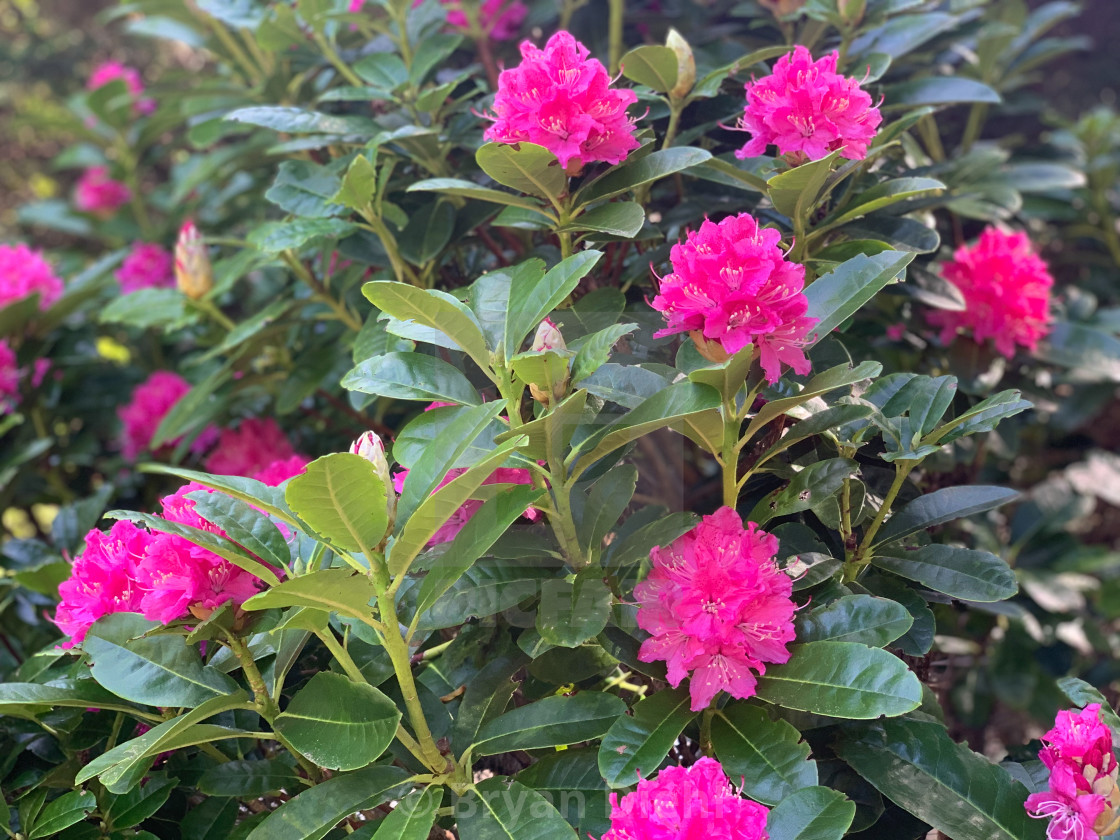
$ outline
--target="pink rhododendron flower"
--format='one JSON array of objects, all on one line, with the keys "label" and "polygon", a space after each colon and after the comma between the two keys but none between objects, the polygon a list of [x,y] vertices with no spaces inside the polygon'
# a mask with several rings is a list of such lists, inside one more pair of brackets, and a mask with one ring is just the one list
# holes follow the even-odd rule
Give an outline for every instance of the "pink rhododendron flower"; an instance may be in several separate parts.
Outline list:
[{"label": "pink rhododendron flower", "polygon": [[635,791],[620,798],[616,792],[611,794],[611,829],[599,840],[768,840],[766,825],[769,809],[761,804],[741,797],[733,788],[720,763],[713,758],[703,757],[690,767],[670,766],[663,769],[654,779],[641,779]]},{"label": "pink rhododendron flower", "polygon": [[75,205],[80,211],[108,218],[132,198],[132,193],[128,186],[111,178],[107,167],[97,166],[86,170],[79,180],[75,188]]},{"label": "pink rhododendron flower", "polygon": [[1054,727],[1042,736],[1044,747],[1038,756],[1048,768],[1053,768],[1060,761],[1072,761],[1082,766],[1092,765],[1100,772],[1109,773],[1116,763],[1113,753],[1112,731],[1101,720],[1099,702],[1088,705],[1079,712],[1065,710],[1058,712]]},{"label": "pink rhododendron flower", "polygon": [[804,267],[786,260],[779,244],[781,236],[776,230],[760,227],[751,215],[743,213],[715,224],[705,219],[699,230],[688,233],[685,242],[674,245],[670,253],[673,272],[660,280],[660,291],[651,304],[665,315],[669,324],[654,337],[688,332],[706,358],[718,362],[753,343],[768,381],[777,382],[783,364],[789,364],[798,375],[809,372],[810,364],[803,352],[807,334],[817,320],[807,317],[808,301],[803,293]]},{"label": "pink rhododendron flower", "polygon": [[145,89],[139,73],[136,69],[114,61],[108,61],[97,66],[86,83],[87,90],[95,90],[118,79],[123,80],[129,93],[135,101],[133,107],[136,112],[142,114],[149,114],[156,109],[156,101],[142,96]]},{"label": "pink rhododendron flower", "polygon": [[638,604],[637,623],[652,636],[643,642],[638,656],[643,662],[666,660],[670,685],[677,686],[690,674],[691,710],[705,709],[722,689],[739,699],[755,695],[756,674],[765,674],[765,663],[783,663],[789,660],[788,643],[794,639],[792,580],[773,563],[779,541],[750,522],[744,530],[739,514],[724,506],[666,548],[654,548],[651,552],[652,569],[647,579],[634,588]]},{"label": "pink rhododendron flower", "polygon": [[[451,541],[482,506],[482,501],[471,499],[462,504],[452,515],[450,519],[442,525],[428,542],[428,547]],[[532,484],[531,475],[527,469],[519,468],[498,468],[486,479],[482,482],[483,485],[502,484]],[[394,489],[398,494],[402,492],[409,469],[397,471],[393,476]],[[442,480],[436,488],[437,491],[465,472],[465,469],[452,469]],[[524,513],[525,517],[534,522],[540,515],[540,511],[529,507]]]},{"label": "pink rhododendron flower", "polygon": [[771,75],[746,84],[746,107],[737,127],[752,133],[752,137],[735,155],[740,159],[763,155],[769,145],[776,145],[781,154],[793,153],[809,160],[819,160],[837,149],[844,158],[859,160],[866,157],[868,145],[882,119],[869,94],[860,89],[859,80],[836,73],[838,53],[834,52],[814,62],[809,49],[798,45],[794,51],[778,59]]},{"label": "pink rhododendron flower", "polygon": [[272,418],[247,418],[242,421],[237,429],[222,429],[217,446],[204,463],[206,470],[212,474],[254,477],[276,461],[288,459],[297,454],[282,430]]},{"label": "pink rhododendron flower", "polygon": [[[118,416],[123,424],[122,449],[124,456],[131,460],[147,450],[159,425],[170,410],[192,387],[188,382],[173,372],[157,371],[135,389],[129,404],[118,410]],[[169,442],[173,446],[178,440]]]},{"label": "pink rhododendron flower", "polygon": [[[477,4],[478,23],[481,30],[494,40],[510,40],[517,36],[520,27],[528,12],[528,8],[519,0],[483,0]],[[439,0],[447,11],[447,22],[451,27],[466,32],[470,30],[470,20],[465,10],[462,0]],[[413,4],[420,5],[420,1]]]},{"label": "pink rhododendron flower", "polygon": [[610,79],[604,66],[597,59],[588,59],[589,51],[565,30],[551,36],[543,51],[526,41],[520,46],[523,60],[519,67],[502,71],[494,103],[494,123],[484,132],[487,140],[508,144],[528,142],[543,146],[553,153],[566,170],[599,160],[616,165],[640,145],[633,135],[634,126],[625,110],[638,99],[631,89],[610,89]]},{"label": "pink rhododendron flower", "polygon": [[127,294],[145,288],[175,288],[172,255],[159,244],[138,242],[134,244],[116,274],[123,292]]},{"label": "pink rhododendron flower", "polygon": [[40,309],[45,310],[62,295],[64,286],[42,254],[29,248],[26,244],[21,243],[14,245],[0,244],[0,308],[38,292]]},{"label": "pink rhododendron flower", "polygon": [[19,402],[19,387],[21,374],[16,355],[6,340],[0,339],[0,417],[14,411]]},{"label": "pink rhododendron flower", "polygon": [[351,13],[356,13],[361,11],[364,5],[365,0],[350,0],[348,10]]},{"label": "pink rhododendron flower", "polygon": [[140,562],[149,534],[129,521],[117,521],[107,534],[98,530],[89,531],[85,539],[85,549],[74,562],[70,578],[59,585],[60,603],[56,611],[55,622],[69,638],[62,646],[68,648],[82,641],[91,625],[104,615],[119,612],[138,612],[144,592],[136,580],[136,566]]},{"label": "pink rhododendron flower", "polygon": [[1047,830],[1047,840],[1099,840],[1100,835],[1093,828],[1108,806],[1106,796],[1080,791],[1077,780],[1081,778],[1070,765],[1063,763],[1052,769],[1050,779],[1050,790],[1029,795],[1024,806],[1032,817],[1050,820]]},{"label": "pink rhododendron flower", "polygon": [[997,351],[1009,358],[1013,356],[1017,344],[1033,352],[1039,342],[1051,329],[1050,291],[1054,281],[1044,261],[1038,257],[1026,233],[1009,233],[994,227],[987,227],[973,246],[964,245],[956,250],[953,259],[942,265],[942,276],[959,288],[965,298],[966,308],[962,311],[930,311],[926,316],[929,323],[941,329],[941,340],[948,343],[959,331],[970,332],[977,344],[992,338]]},{"label": "pink rhododendron flower", "polygon": [[301,474],[306,471],[308,460],[304,456],[296,454],[284,459],[274,461],[250,477],[262,482],[271,486],[278,486],[289,479]]}]

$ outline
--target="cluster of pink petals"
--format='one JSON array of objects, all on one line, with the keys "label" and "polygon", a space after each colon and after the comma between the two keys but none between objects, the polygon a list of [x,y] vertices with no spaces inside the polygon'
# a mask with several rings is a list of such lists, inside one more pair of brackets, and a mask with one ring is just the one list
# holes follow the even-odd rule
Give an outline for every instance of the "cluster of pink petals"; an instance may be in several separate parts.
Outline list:
[{"label": "cluster of pink petals", "polygon": [[18,363],[18,356],[7,340],[0,339],[0,416],[6,415],[14,411],[20,402],[20,386],[24,375],[30,372],[30,381],[33,388],[39,387],[51,365],[50,360],[44,358],[36,359],[29,369],[21,368]]},{"label": "cluster of pink petals", "polygon": [[122,290],[126,294],[145,288],[175,288],[172,255],[160,245],[153,243],[136,242],[132,247],[116,274]]},{"label": "cluster of pink petals", "polygon": [[1006,232],[995,227],[987,227],[973,246],[964,245],[957,249],[952,260],[942,264],[941,275],[960,289],[967,305],[963,311],[930,311],[926,319],[941,330],[941,340],[948,343],[960,331],[970,332],[977,344],[992,338],[997,351],[1009,358],[1013,356],[1017,344],[1033,352],[1039,341],[1049,333],[1051,324],[1050,295],[1053,279],[1046,264],[1035,252],[1027,234]]},{"label": "cluster of pink petals", "polygon": [[[133,460],[141,453],[147,451],[158,427],[166,415],[181,398],[190,391],[191,385],[184,379],[171,371],[156,371],[134,390],[130,402],[118,410],[118,415],[123,425],[122,438],[122,452],[127,459]],[[169,442],[173,446],[178,440]]]},{"label": "cluster of pink petals", "polygon": [[660,291],[651,305],[666,316],[668,325],[654,337],[690,332],[699,346],[714,342],[729,356],[753,343],[768,381],[775,382],[780,377],[782,364],[789,364],[797,374],[807,373],[811,367],[803,351],[808,332],[817,321],[806,316],[808,301],[803,293],[804,267],[786,260],[779,244],[781,236],[776,230],[761,227],[753,217],[744,212],[715,224],[705,219],[699,230],[688,233],[685,242],[674,245],[670,253],[673,272],[660,280]]},{"label": "cluster of pink petals", "polygon": [[722,689],[738,699],[755,695],[757,674],[765,674],[765,663],[783,663],[789,660],[788,643],[794,639],[792,580],[772,562],[778,548],[778,540],[749,522],[745,530],[737,512],[724,506],[666,548],[654,548],[651,552],[652,569],[648,577],[635,588],[638,625],[652,635],[642,645],[638,656],[643,662],[667,661],[667,679],[675,688],[691,673],[690,690],[692,711],[704,710]]},{"label": "cluster of pink petals", "polygon": [[301,455],[295,454],[285,458],[274,461],[250,476],[256,480],[271,486],[277,486],[290,479],[305,472],[309,460]]},{"label": "cluster of pink petals", "polygon": [[[528,12],[528,8],[518,0],[484,0],[477,7],[478,23],[481,30],[494,40],[509,40],[515,38]],[[462,0],[439,0],[447,11],[447,21],[450,26],[461,31],[470,31],[470,19],[463,8]]]},{"label": "cluster of pink petals", "polygon": [[636,790],[619,799],[617,792],[611,794],[611,829],[599,840],[735,840],[768,840],[766,825],[769,809],[758,803],[741,797],[732,786],[720,763],[713,758],[703,757],[690,767],[668,766],[653,779],[640,780]]},{"label": "cluster of pink petals", "polygon": [[1054,728],[1042,737],[1044,747],[1038,756],[1050,771],[1049,790],[1029,795],[1024,806],[1032,817],[1049,820],[1047,834],[1048,840],[1095,840],[1112,834],[1120,825],[1120,789],[1117,785],[1118,766],[1113,751],[1111,730],[1100,719],[1100,704],[1093,703],[1079,712],[1063,711],[1058,713]]},{"label": "cluster of pink petals", "polygon": [[543,146],[554,154],[566,170],[572,161],[577,167],[595,161],[617,164],[640,145],[633,135],[634,126],[625,109],[637,100],[633,90],[609,88],[611,80],[604,66],[597,59],[588,59],[589,51],[568,32],[560,31],[550,38],[543,51],[526,41],[521,44],[522,64],[501,73],[494,103],[494,123],[484,132],[487,140],[508,144],[528,142]]},{"label": "cluster of pink petals", "polygon": [[135,68],[113,61],[109,61],[101,64],[96,67],[87,82],[87,89],[92,91],[119,79],[123,80],[129,93],[135,101],[133,107],[136,112],[142,114],[149,114],[156,109],[156,102],[152,99],[143,97],[145,88],[138,72]]},{"label": "cluster of pink petals", "polygon": [[[175,534],[144,530],[130,521],[118,521],[107,534],[96,529],[87,533],[85,549],[74,562],[70,577],[59,586],[60,600],[54,621],[69,638],[62,646],[68,648],[82,642],[90,626],[102,616],[118,612],[138,612],[148,619],[166,624],[189,616],[201,618],[228,602],[238,606],[261,589],[260,579],[223,558]],[[191,482],[160,501],[164,519],[224,536],[225,532],[199,515],[189,494],[199,491],[216,492]]]},{"label": "cluster of pink petals", "polygon": [[103,217],[110,216],[131,199],[132,193],[127,185],[111,178],[107,166],[98,166],[87,169],[80,178],[75,188],[75,205],[78,210]]},{"label": "cluster of pink petals", "polygon": [[40,309],[46,310],[62,295],[64,288],[62,280],[57,277],[50,265],[40,252],[32,250],[24,242],[13,245],[0,244],[0,308],[38,292]]},{"label": "cluster of pink petals", "polygon": [[[467,523],[482,506],[483,502],[471,499],[463,503],[437,531],[429,541],[428,547],[452,541]],[[497,468],[482,484],[486,485],[501,484],[532,484],[531,475],[526,468]],[[403,469],[393,474],[394,489],[398,494],[402,492],[409,470]],[[466,471],[463,469],[452,469],[442,480],[435,490],[441,489]],[[527,508],[523,515],[531,521],[535,521],[540,516],[540,512],[533,508]]]},{"label": "cluster of pink petals", "polygon": [[[232,475],[254,477],[279,461],[288,461],[297,455],[284,432],[272,418],[248,418],[242,420],[237,429],[227,428],[222,430],[216,446],[205,461],[205,467],[208,472],[219,475]],[[306,459],[298,458],[300,465],[306,464]]]},{"label": "cluster of pink petals", "polygon": [[814,62],[809,49],[798,45],[794,51],[778,59],[771,75],[746,84],[746,107],[738,128],[751,132],[752,138],[735,154],[740,159],[763,155],[769,145],[775,145],[781,154],[798,154],[810,160],[818,160],[837,150],[847,159],[862,160],[882,118],[879,109],[873,105],[870,95],[861,89],[859,80],[836,73],[838,55],[835,51]]}]

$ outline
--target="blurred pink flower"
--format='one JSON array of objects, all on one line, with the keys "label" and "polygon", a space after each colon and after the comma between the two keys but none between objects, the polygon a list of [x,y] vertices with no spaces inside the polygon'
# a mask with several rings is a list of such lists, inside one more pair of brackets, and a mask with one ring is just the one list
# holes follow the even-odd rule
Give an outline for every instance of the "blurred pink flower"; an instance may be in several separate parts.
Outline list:
[{"label": "blurred pink flower", "polygon": [[720,763],[713,758],[703,757],[690,767],[670,766],[661,770],[654,779],[640,779],[635,791],[620,798],[616,792],[611,794],[611,829],[599,840],[768,840],[766,825],[769,809],[758,803],[741,797],[732,786]]},{"label": "blurred pink flower", "polygon": [[899,322],[886,327],[885,331],[886,337],[894,341],[896,341],[902,338],[906,331],[907,325],[903,322]]},{"label": "blurred pink flower", "polygon": [[810,160],[819,160],[837,149],[844,158],[859,160],[866,157],[868,144],[874,137],[882,118],[870,95],[860,89],[860,81],[836,73],[838,55],[835,51],[814,62],[808,48],[798,45],[794,52],[778,58],[771,75],[745,84],[747,104],[737,128],[751,132],[752,138],[735,154],[739,159],[763,155],[769,145],[777,145],[780,154],[797,153]]},{"label": "blurred pink flower", "polygon": [[296,454],[284,459],[274,461],[251,477],[271,486],[278,486],[289,479],[301,474],[307,470],[308,459],[301,455]]},{"label": "blurred pink flower", "polygon": [[19,403],[20,394],[19,389],[21,374],[16,355],[6,340],[0,339],[0,416],[6,415],[14,411]]},{"label": "blurred pink flower", "polygon": [[[528,12],[528,8],[519,0],[482,0],[481,4],[476,2],[479,26],[481,30],[494,40],[509,40],[515,38]],[[465,32],[470,30],[470,22],[462,0],[439,0],[448,12],[447,21],[451,27]],[[418,0],[414,5],[419,5],[422,0]]]},{"label": "blurred pink flower", "polygon": [[744,530],[739,514],[724,506],[666,548],[655,548],[651,551],[652,571],[633,593],[638,603],[637,623],[652,636],[643,642],[638,656],[644,663],[662,659],[668,663],[668,680],[675,688],[689,674],[692,711],[705,709],[718,692],[724,689],[734,697],[745,698],[755,695],[756,673],[765,674],[765,663],[785,663],[790,657],[786,645],[794,639],[792,580],[772,563],[779,541],[750,522]]},{"label": "blurred pink flower", "polygon": [[172,254],[158,244],[137,242],[132,247],[116,274],[121,286],[122,292],[126,294],[145,288],[175,288]]},{"label": "blurred pink flower", "polygon": [[1009,233],[994,227],[987,227],[973,246],[964,245],[956,250],[953,259],[942,264],[941,275],[959,288],[965,298],[966,308],[962,311],[929,311],[926,316],[930,324],[941,329],[941,342],[949,342],[960,332],[971,332],[973,340],[980,344],[991,337],[997,351],[1009,358],[1013,356],[1017,344],[1033,352],[1042,338],[1049,334],[1051,327],[1050,301],[1053,279],[1046,264],[1035,252],[1026,233]]},{"label": "blurred pink flower", "polygon": [[222,430],[216,447],[205,461],[205,469],[212,474],[253,477],[277,461],[291,458],[297,454],[282,430],[272,418],[245,418],[236,429],[227,428]]},{"label": "blurred pink flower", "polygon": [[596,160],[617,164],[640,145],[633,136],[634,126],[625,109],[638,100],[632,89],[610,89],[611,80],[604,66],[597,59],[588,59],[589,51],[568,32],[560,31],[550,38],[543,51],[526,41],[520,46],[523,60],[519,67],[502,71],[494,103],[494,123],[485,131],[485,139],[506,144],[529,142],[543,146],[553,153],[566,170],[572,162],[576,168]]},{"label": "blurred pink flower", "polygon": [[130,94],[135,101],[133,107],[136,112],[142,114],[149,114],[155,110],[157,106],[155,100],[142,97],[145,89],[139,73],[136,69],[114,61],[106,61],[96,67],[87,82],[87,90],[95,90],[118,79],[123,80]]},{"label": "blurred pink flower", "polygon": [[80,178],[75,188],[75,205],[78,210],[105,218],[113,215],[120,207],[131,199],[132,193],[128,186],[111,178],[107,166],[98,166],[87,169]]},{"label": "blurred pink flower", "polygon": [[351,13],[356,13],[361,11],[364,5],[365,0],[350,0],[348,10]]},{"label": "blurred pink flower", "polygon": [[673,272],[660,280],[660,291],[651,304],[665,315],[669,324],[654,337],[688,332],[707,359],[717,362],[753,343],[768,381],[777,382],[783,364],[789,364],[797,374],[807,373],[811,366],[803,351],[808,333],[817,320],[807,317],[808,300],[803,293],[804,267],[786,260],[779,244],[781,236],[776,230],[760,227],[753,217],[744,212],[715,224],[705,219],[698,231],[689,232],[684,243],[677,243],[670,249]]},{"label": "blurred pink flower", "polygon": [[[191,389],[191,385],[177,374],[167,371],[156,371],[134,390],[130,402],[118,410],[118,416],[123,424],[122,449],[125,458],[133,460],[141,453],[147,450],[158,427],[171,408]],[[174,446],[179,439],[167,443]]]},{"label": "blurred pink flower", "polygon": [[46,310],[62,295],[64,288],[62,280],[57,277],[50,265],[40,252],[32,250],[24,242],[14,245],[0,244],[0,307],[4,307],[35,293],[39,294],[39,309]]}]

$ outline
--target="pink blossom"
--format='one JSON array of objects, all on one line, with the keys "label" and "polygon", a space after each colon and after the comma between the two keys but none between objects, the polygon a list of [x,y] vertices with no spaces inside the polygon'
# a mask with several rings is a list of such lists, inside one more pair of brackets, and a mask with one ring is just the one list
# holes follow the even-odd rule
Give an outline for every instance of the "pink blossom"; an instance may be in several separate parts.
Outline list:
[{"label": "pink blossom", "polygon": [[79,211],[93,214],[103,218],[111,217],[120,207],[131,199],[132,193],[128,186],[111,178],[107,166],[97,166],[86,170],[79,180],[75,188],[75,205]]},{"label": "pink blossom", "polygon": [[118,79],[123,80],[130,95],[135,100],[133,107],[136,112],[142,114],[149,114],[156,109],[156,102],[152,99],[142,97],[145,89],[139,73],[136,69],[114,61],[107,61],[97,66],[87,82],[87,90],[95,90]]},{"label": "pink blossom", "polygon": [[[173,372],[165,371],[156,371],[134,390],[130,403],[117,411],[123,425],[122,450],[125,457],[131,461],[148,449],[156,431],[163,419],[171,409],[192,388],[188,382]],[[177,439],[167,443],[172,446],[177,443]]]},{"label": "pink blossom", "polygon": [[1038,756],[1048,768],[1053,768],[1059,760],[1072,761],[1081,766],[1093,766],[1098,774],[1110,772],[1116,763],[1113,753],[1112,731],[1101,720],[1099,702],[1088,705],[1079,712],[1064,710],[1057,714],[1054,727],[1042,736],[1044,747]]},{"label": "pink blossom", "polygon": [[274,461],[251,477],[271,486],[278,486],[284,482],[306,471],[308,459],[301,455],[296,454],[284,459]]},{"label": "pink blossom", "polygon": [[365,0],[350,0],[348,10],[351,13],[357,13],[361,11],[364,5]]},{"label": "pink blossom", "polygon": [[6,415],[14,411],[20,400],[19,389],[21,374],[16,355],[6,340],[0,339],[0,416]]},{"label": "pink blossom", "polygon": [[688,232],[685,242],[674,245],[670,253],[673,272],[660,280],[660,292],[651,305],[665,315],[669,324],[654,337],[689,332],[705,357],[717,362],[753,343],[769,382],[778,381],[783,363],[790,365],[797,374],[807,373],[811,366],[803,351],[807,334],[817,320],[807,317],[808,301],[803,293],[804,267],[786,260],[779,244],[781,236],[776,230],[760,227],[753,217],[744,212],[715,224],[705,219],[698,231]]},{"label": "pink blossom", "polygon": [[950,342],[959,331],[971,332],[973,340],[980,344],[991,337],[998,352],[1009,358],[1013,356],[1017,344],[1033,352],[1039,341],[1051,330],[1050,291],[1054,281],[1045,262],[1036,254],[1026,233],[1009,233],[994,227],[987,227],[973,246],[964,245],[956,250],[953,259],[942,265],[941,276],[959,288],[965,298],[966,308],[962,311],[930,311],[926,316],[929,323],[940,328],[942,342]]},{"label": "pink blossom", "polygon": [[272,418],[247,418],[241,422],[237,429],[223,428],[216,448],[205,461],[205,469],[212,474],[252,477],[272,465],[275,461],[288,459],[297,454],[282,430]]},{"label": "pink blossom", "polygon": [[652,636],[643,642],[638,656],[643,662],[667,661],[669,683],[675,687],[691,673],[690,687],[692,711],[705,709],[719,691],[725,690],[738,699],[755,695],[756,674],[765,674],[765,663],[783,663],[789,660],[788,643],[794,639],[792,580],[772,562],[779,541],[750,522],[744,530],[739,514],[724,506],[666,548],[655,548],[651,551],[652,571],[633,593],[638,603],[637,623]]},{"label": "pink blossom", "polygon": [[[509,40],[515,38],[528,12],[528,8],[519,0],[483,0],[477,7],[478,22],[480,30],[494,40]],[[472,27],[461,0],[439,0],[447,11],[447,21],[449,26],[468,33]],[[422,0],[418,0],[414,5],[419,5]]]},{"label": "pink blossom", "polygon": [[145,288],[175,288],[172,255],[158,244],[139,242],[134,244],[116,274],[123,292],[127,294]]},{"label": "pink blossom", "polygon": [[610,79],[604,66],[597,59],[588,59],[589,51],[568,32],[560,31],[550,38],[543,51],[526,41],[520,46],[523,60],[519,67],[502,71],[494,103],[494,123],[484,132],[487,140],[510,144],[529,142],[545,147],[558,158],[560,166],[568,170],[571,162],[576,169],[595,160],[617,164],[640,145],[633,136],[634,126],[625,109],[638,99],[631,89],[610,89]]},{"label": "pink blossom", "polygon": [[90,531],[85,537],[85,549],[74,562],[70,577],[59,586],[60,601],[54,621],[69,638],[62,646],[67,649],[82,641],[91,625],[102,616],[113,613],[139,611],[143,592],[136,579],[136,567],[142,556],[149,535],[130,521],[117,521],[107,534],[97,530]]},{"label": "pink blossom", "polygon": [[[428,542],[429,547],[451,541],[482,506],[482,501],[471,499],[463,503],[452,515],[449,520],[442,525]],[[517,484],[532,485],[532,479],[528,470],[521,468],[498,468],[486,479],[482,482],[483,485],[504,484]],[[409,469],[397,471],[393,476],[394,489],[398,494],[402,492]],[[452,469],[442,480],[436,488],[437,491],[465,472],[465,469]],[[540,512],[533,508],[527,508],[523,515],[533,522],[540,516]]]},{"label": "pink blossom", "polygon": [[897,341],[902,338],[906,331],[906,324],[903,322],[899,322],[886,327],[885,331],[886,337],[894,341]]},{"label": "pink blossom", "polygon": [[15,245],[0,244],[0,308],[7,306],[32,294],[39,293],[39,309],[46,310],[63,294],[64,286],[42,254],[29,248],[26,244],[20,243]]},{"label": "pink blossom", "polygon": [[1079,776],[1069,764],[1062,763],[1052,768],[1049,791],[1031,794],[1024,803],[1028,813],[1034,818],[1050,820],[1047,830],[1047,840],[1099,840],[1099,835],[1094,829],[1094,825],[1109,806],[1105,796],[1078,790]]},{"label": "pink blossom", "polygon": [[663,769],[654,779],[641,779],[635,791],[620,798],[616,792],[611,794],[611,828],[599,840],[767,840],[766,822],[770,810],[759,803],[741,797],[732,786],[720,763],[713,758],[703,757],[690,767],[670,766]]},{"label": "pink blossom", "polygon": [[834,51],[814,62],[809,49],[798,45],[794,51],[778,59],[771,75],[746,84],[746,107],[737,127],[752,133],[752,137],[735,155],[740,159],[763,155],[768,145],[777,145],[780,154],[795,154],[811,160],[819,160],[837,149],[844,158],[858,160],[866,158],[867,147],[882,119],[880,112],[856,79],[836,74],[838,53]]}]

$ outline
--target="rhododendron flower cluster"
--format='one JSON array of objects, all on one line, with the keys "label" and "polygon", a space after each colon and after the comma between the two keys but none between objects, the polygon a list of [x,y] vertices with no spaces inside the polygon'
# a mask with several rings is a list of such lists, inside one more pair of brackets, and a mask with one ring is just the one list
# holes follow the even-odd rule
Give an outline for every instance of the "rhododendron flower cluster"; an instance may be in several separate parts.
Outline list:
[{"label": "rhododendron flower cluster", "polygon": [[175,284],[172,255],[158,244],[138,242],[134,244],[116,274],[122,290],[126,294],[145,288],[173,288]]},{"label": "rhododendron flower cluster", "polygon": [[817,321],[806,316],[808,301],[803,292],[805,268],[786,259],[779,245],[781,235],[775,230],[761,227],[751,215],[743,213],[715,224],[705,219],[699,230],[688,233],[685,242],[674,245],[670,253],[673,272],[660,280],[660,291],[651,304],[665,315],[669,326],[655,333],[655,337],[688,332],[706,358],[717,363],[753,343],[768,381],[775,382],[780,377],[782,364],[789,364],[797,374],[807,373],[811,367],[803,351],[808,332]]},{"label": "rhododendron flower cluster", "polygon": [[973,246],[963,245],[955,251],[953,260],[943,263],[941,275],[960,289],[967,305],[963,311],[931,311],[926,319],[941,330],[941,340],[948,343],[959,331],[970,332],[977,343],[992,339],[997,351],[1009,358],[1013,356],[1017,344],[1033,352],[1039,341],[1050,332],[1050,295],[1053,279],[1046,264],[1035,252],[1027,234],[1007,232],[995,227],[987,227]]},{"label": "rhododendron flower cluster", "polygon": [[751,132],[752,137],[735,155],[740,159],[764,155],[768,146],[775,145],[781,154],[795,154],[810,160],[818,160],[839,149],[842,157],[855,160],[863,159],[882,119],[869,94],[861,89],[859,80],[836,73],[838,55],[836,51],[813,62],[811,52],[804,46],[797,46],[794,52],[778,58],[771,75],[746,84],[746,106],[737,128]]},{"label": "rhododendron flower cluster", "polygon": [[145,89],[139,73],[136,69],[114,61],[108,61],[97,66],[87,82],[87,89],[93,91],[116,80],[123,80],[129,93],[134,99],[133,109],[137,114],[149,114],[156,109],[156,102],[152,99],[142,97]]},{"label": "rhododendron flower cluster", "polygon": [[1054,727],[1042,737],[1044,747],[1038,756],[1050,771],[1049,790],[1028,796],[1025,806],[1032,817],[1049,820],[1046,836],[1051,840],[1098,840],[1111,834],[1120,827],[1120,789],[1117,785],[1118,765],[1113,752],[1112,732],[1100,719],[1100,704],[1093,703],[1079,712],[1063,711],[1058,713]]},{"label": "rhododendron flower cluster", "polygon": [[[528,8],[519,0],[483,0],[477,6],[478,25],[482,32],[496,40],[510,40],[516,36],[521,25],[528,13]],[[461,0],[439,0],[447,11],[447,21],[450,26],[465,32],[470,30],[470,20]]]},{"label": "rhododendron flower cluster", "polygon": [[0,339],[0,416],[5,415],[14,411],[19,402],[19,388],[21,373],[18,363],[16,354],[7,341]]},{"label": "rhododendron flower cluster", "polygon": [[104,217],[110,216],[131,199],[132,193],[128,186],[111,178],[107,167],[99,166],[87,169],[80,178],[75,188],[75,205],[80,211]]},{"label": "rhododendron flower cluster", "polygon": [[520,46],[523,60],[520,66],[502,71],[494,103],[494,123],[484,132],[487,140],[503,143],[529,142],[545,147],[554,154],[565,169],[597,161],[617,164],[640,145],[633,135],[634,127],[625,110],[638,99],[632,90],[610,88],[610,78],[604,66],[597,59],[588,59],[589,51],[568,32],[560,31],[550,38],[543,51],[527,41]]},{"label": "rhododendron flower cluster", "polygon": [[[134,390],[130,402],[118,410],[118,415],[123,425],[122,440],[122,451],[125,457],[131,460],[148,449],[159,425],[170,410],[192,387],[185,379],[170,371],[156,371]],[[167,444],[176,445],[178,439]]]},{"label": "rhododendron flower cluster", "polygon": [[63,294],[64,286],[42,254],[29,248],[26,244],[20,243],[13,245],[0,244],[0,307],[6,306],[21,299],[38,292],[40,309],[46,310]]},{"label": "rhododendron flower cluster", "polygon": [[773,561],[779,541],[750,522],[745,529],[737,512],[724,506],[666,548],[654,548],[651,552],[652,569],[648,577],[634,589],[638,604],[637,623],[652,636],[640,646],[640,661],[666,660],[668,681],[676,688],[690,674],[691,709],[696,712],[706,708],[721,689],[740,699],[755,695],[756,673],[764,675],[766,663],[783,663],[789,660],[788,643],[794,639],[792,581]]},{"label": "rhododendron flower cluster", "polygon": [[[205,461],[205,469],[212,474],[245,476],[252,477],[279,461],[287,462],[297,454],[283,431],[272,418],[246,418],[236,429],[228,428],[222,430],[216,446]],[[299,459],[302,465],[307,459]]]},{"label": "rhododendron flower cluster", "polygon": [[611,793],[611,829],[599,840],[700,840],[705,837],[714,840],[768,840],[766,825],[769,809],[761,804],[741,797],[733,788],[720,763],[713,758],[703,757],[690,767],[672,766],[664,768],[654,779],[641,779],[636,790],[619,799],[618,793]]}]

